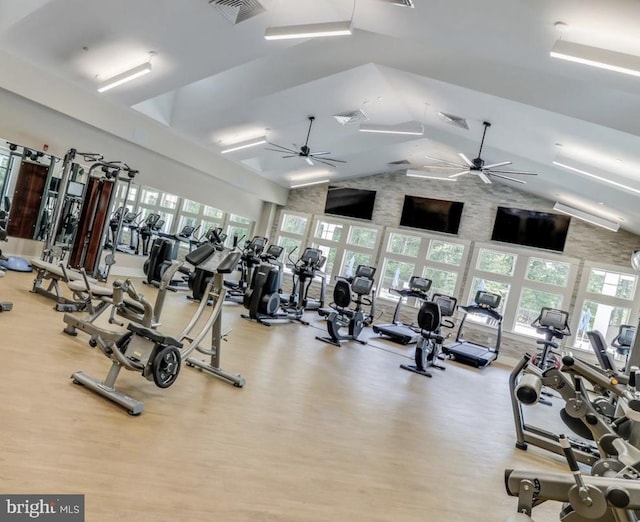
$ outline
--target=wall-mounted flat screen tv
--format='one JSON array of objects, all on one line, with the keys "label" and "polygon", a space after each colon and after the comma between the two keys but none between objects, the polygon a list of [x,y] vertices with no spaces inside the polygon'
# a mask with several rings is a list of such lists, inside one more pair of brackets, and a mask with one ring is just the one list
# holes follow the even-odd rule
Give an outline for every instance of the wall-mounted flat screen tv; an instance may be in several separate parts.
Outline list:
[{"label": "wall-mounted flat screen tv", "polygon": [[339,216],[355,218],[367,220],[371,220],[376,196],[376,191],[350,188],[345,188],[333,186],[329,186],[325,206],[325,213]]},{"label": "wall-mounted flat screen tv", "polygon": [[457,234],[459,227],[464,203],[459,202],[412,196],[405,195],[404,203],[400,221],[400,225],[410,227],[452,234]]},{"label": "wall-mounted flat screen tv", "polygon": [[498,207],[491,240],[563,252],[571,217],[565,215],[504,207]]}]

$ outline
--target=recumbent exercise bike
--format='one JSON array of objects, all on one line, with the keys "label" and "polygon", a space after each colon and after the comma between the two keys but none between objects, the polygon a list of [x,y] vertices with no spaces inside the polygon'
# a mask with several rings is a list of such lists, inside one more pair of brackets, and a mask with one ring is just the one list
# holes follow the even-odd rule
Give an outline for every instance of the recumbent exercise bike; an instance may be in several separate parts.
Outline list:
[{"label": "recumbent exercise bike", "polygon": [[[368,297],[372,292],[376,268],[364,265],[359,265],[353,278],[338,277],[333,294],[333,302],[330,309],[318,309],[319,314],[326,317],[329,337],[316,336],[316,339],[326,342],[335,346],[341,346],[341,341],[355,341],[363,345],[368,343],[358,338],[362,330],[373,322],[375,313],[375,297]],[[363,304],[371,307],[368,314],[362,308]],[[342,328],[347,328],[348,333],[341,332]],[[355,308],[350,308],[351,302],[355,304]],[[356,295],[352,301],[352,294]]]},{"label": "recumbent exercise bike", "polygon": [[426,369],[433,368],[441,370],[447,369],[437,362],[441,357],[442,346],[446,338],[441,331],[441,327],[454,328],[454,322],[445,318],[453,316],[457,303],[456,298],[441,294],[434,294],[431,301],[424,301],[419,310],[417,319],[419,328],[420,337],[417,342],[414,355],[415,365],[400,364],[400,368],[431,378],[432,374]]}]

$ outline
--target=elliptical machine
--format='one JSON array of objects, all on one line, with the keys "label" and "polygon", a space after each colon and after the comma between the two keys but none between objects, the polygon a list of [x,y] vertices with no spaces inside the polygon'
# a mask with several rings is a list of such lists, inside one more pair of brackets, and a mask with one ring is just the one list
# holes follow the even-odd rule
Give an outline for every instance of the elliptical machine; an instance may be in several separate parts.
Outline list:
[{"label": "elliptical machine", "polygon": [[418,313],[418,325],[420,329],[420,337],[416,344],[414,358],[416,365],[409,365],[401,364],[400,368],[428,377],[433,377],[427,368],[434,368],[445,371],[446,367],[438,364],[443,344],[446,338],[441,332],[441,327],[454,328],[454,322],[444,318],[452,316],[456,308],[457,302],[455,298],[441,294],[434,294],[431,301],[424,301]]},{"label": "elliptical machine", "polygon": [[[368,342],[358,338],[364,327],[368,326],[373,322],[375,314],[375,297],[366,297],[371,295],[373,287],[376,268],[364,265],[359,265],[353,278],[338,277],[334,288],[333,297],[334,302],[330,305],[333,310],[327,314],[327,326],[329,337],[316,336],[317,339],[339,347],[343,341],[354,341],[364,345]],[[362,308],[363,304],[371,307],[368,315]],[[352,302],[352,294],[355,294],[354,308],[349,308]],[[341,333],[342,328],[347,328],[348,333]],[[324,314],[319,310],[320,315]]]},{"label": "elliptical machine", "polygon": [[254,268],[260,264],[261,258],[260,257],[269,241],[266,237],[258,236],[254,236],[244,247],[240,258],[239,269],[241,273],[238,281],[225,280],[224,284],[227,289],[226,299],[233,302],[240,303],[244,302],[246,291],[252,283]]},{"label": "elliptical machine", "polygon": [[[194,263],[195,269],[190,274],[188,280],[188,286],[192,293],[188,298],[195,301],[200,301],[207,293],[207,287],[213,279],[215,272],[215,268],[210,266],[206,263]],[[222,228],[210,228],[206,235],[206,241],[202,242],[199,247],[192,251],[188,256],[188,260],[202,252],[209,252],[209,256],[214,251],[224,251],[224,238],[226,237],[222,232]],[[203,248],[204,244],[208,247]]]},{"label": "elliptical machine", "polygon": [[262,263],[254,272],[251,287],[244,293],[243,305],[249,310],[249,314],[241,316],[247,319],[254,320],[269,327],[275,321],[282,320],[287,322],[296,321],[306,325],[310,324],[302,319],[305,309],[305,302],[304,297],[316,270],[326,261],[320,250],[307,247],[298,261],[294,264],[293,269],[297,282],[292,294],[298,296],[292,305],[289,301],[289,306],[282,306],[280,296],[281,268],[270,263]]},{"label": "elliptical machine", "polygon": [[[283,307],[288,310],[296,310],[301,314],[306,310],[319,310],[324,307],[324,303],[326,291],[326,275],[320,271],[327,260],[320,249],[307,247],[299,259],[295,263],[291,258],[292,250],[288,255],[290,264],[292,271],[292,293],[287,297],[282,295],[280,299]],[[319,275],[321,279],[320,296],[316,299],[309,297],[309,290],[314,280]]]}]

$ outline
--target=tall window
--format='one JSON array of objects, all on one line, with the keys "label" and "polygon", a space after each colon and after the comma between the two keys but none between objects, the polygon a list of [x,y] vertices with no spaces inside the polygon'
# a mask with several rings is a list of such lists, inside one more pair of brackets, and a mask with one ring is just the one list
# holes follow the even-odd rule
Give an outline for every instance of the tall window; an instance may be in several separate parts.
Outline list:
[{"label": "tall window", "polygon": [[302,245],[306,236],[311,219],[309,215],[286,212],[281,213],[278,235],[276,240],[277,244],[284,248],[285,264],[285,270],[290,271],[289,267],[287,267],[288,258],[289,254],[294,260],[301,255],[306,245]]},{"label": "tall window", "polygon": [[635,273],[623,271],[618,267],[610,267],[586,263],[576,303],[576,313],[574,319],[574,347],[591,350],[586,333],[591,330],[598,330],[603,334],[606,340],[610,343],[617,334],[621,325],[630,324],[631,318],[637,316],[638,306],[636,297],[637,287],[637,277]]},{"label": "tall window", "polygon": [[400,296],[393,290],[407,288],[411,276],[420,276],[432,280],[431,292],[458,297],[460,276],[467,253],[467,242],[457,240],[451,241],[424,234],[410,233],[403,230],[388,230],[384,244],[385,246],[381,255],[383,259],[378,294],[380,298],[397,301]]},{"label": "tall window", "polygon": [[380,228],[372,225],[346,220],[322,217],[315,220],[311,240],[312,246],[320,249],[327,260],[323,269],[329,279],[336,274],[348,277],[353,275],[357,266],[362,264],[371,266],[375,265],[375,258],[381,234]]},{"label": "tall window", "polygon": [[[532,251],[516,248],[478,245],[474,253],[472,268],[469,274],[467,285],[466,302],[471,303],[479,289],[501,295],[501,302],[497,312],[503,315],[503,330],[534,337],[539,336],[531,324],[538,316],[543,307],[564,309],[568,311],[579,260],[559,256],[551,253],[531,255]],[[477,318],[469,316],[473,322]],[[476,322],[483,322],[478,318]]]}]

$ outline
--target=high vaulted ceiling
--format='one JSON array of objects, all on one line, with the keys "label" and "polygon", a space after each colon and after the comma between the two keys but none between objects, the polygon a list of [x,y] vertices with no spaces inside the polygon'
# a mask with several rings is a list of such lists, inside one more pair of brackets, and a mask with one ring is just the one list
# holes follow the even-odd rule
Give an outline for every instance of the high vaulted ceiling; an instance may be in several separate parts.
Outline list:
[{"label": "high vaulted ceiling", "polygon": [[[332,157],[347,161],[333,169],[320,165],[311,166],[298,157],[285,159],[261,145],[224,155],[265,178],[285,186],[320,177],[342,179],[389,171],[389,163],[405,160],[420,169],[431,162],[425,155],[459,162],[458,151],[473,159],[477,154],[484,120],[491,122],[482,156],[489,163],[511,160],[510,169],[539,172],[524,185],[495,180],[618,222],[624,228],[640,235],[640,194],[553,166],[556,157],[623,185],[640,188],[640,79],[553,59],[548,54],[559,34],[553,22],[564,21],[572,28],[562,39],[640,56],[640,37],[637,30],[640,2],[627,0],[414,0],[415,8],[398,7],[385,0],[354,0],[334,0],[258,0],[266,11],[234,25],[206,0],[0,0],[0,46],[8,53],[95,92],[99,81],[146,61],[149,51],[155,51],[152,73],[100,95],[141,112],[217,154],[227,145],[264,135],[273,143],[296,149],[305,143],[309,114],[316,117],[309,144],[312,150],[330,151]],[[265,41],[266,27],[347,20],[353,18],[354,35],[303,40]],[[340,124],[332,115],[360,109],[366,114],[368,123],[394,124],[417,120],[424,125],[424,136],[377,135],[358,132],[358,124]],[[467,119],[469,130],[451,125],[437,115],[440,111]],[[463,182],[483,183],[478,177]]]}]

